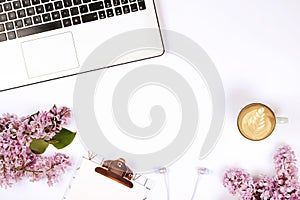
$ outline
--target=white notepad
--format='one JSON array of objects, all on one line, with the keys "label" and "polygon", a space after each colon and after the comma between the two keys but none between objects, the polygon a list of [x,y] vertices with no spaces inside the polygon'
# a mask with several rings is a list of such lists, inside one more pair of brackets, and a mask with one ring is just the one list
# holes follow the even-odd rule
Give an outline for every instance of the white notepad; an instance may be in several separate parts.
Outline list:
[{"label": "white notepad", "polygon": [[84,199],[93,200],[107,199],[112,200],[126,199],[135,200],[143,200],[147,199],[150,194],[153,185],[153,181],[147,178],[143,175],[138,174],[134,174],[132,180],[133,188],[129,188],[115,181],[100,174],[95,172],[95,168],[100,166],[100,163],[88,156],[92,155],[89,153],[88,155],[83,157],[81,165],[77,170],[70,185],[68,190],[65,195],[64,199],[69,200],[80,200]]}]

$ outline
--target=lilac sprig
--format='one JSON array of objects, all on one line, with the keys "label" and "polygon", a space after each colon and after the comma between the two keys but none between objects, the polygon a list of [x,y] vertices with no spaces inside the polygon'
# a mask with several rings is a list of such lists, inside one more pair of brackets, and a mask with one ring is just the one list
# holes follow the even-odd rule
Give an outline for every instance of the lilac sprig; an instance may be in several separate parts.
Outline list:
[{"label": "lilac sprig", "polygon": [[272,177],[262,175],[258,177],[253,177],[243,169],[237,169],[235,168],[226,170],[223,180],[224,187],[228,189],[231,194],[239,196],[239,200],[300,200],[300,184],[298,180],[298,169],[296,165],[296,161],[295,154],[289,146],[283,146],[277,150],[273,158],[274,161],[276,174]]},{"label": "lilac sprig", "polygon": [[71,112],[69,108],[64,107],[58,108],[55,106],[48,112],[44,111],[36,113],[36,114],[29,116],[29,126],[26,127],[30,129],[30,131],[31,137],[37,139],[42,139],[49,140],[54,137],[57,133],[61,131],[64,125],[67,125],[68,120],[71,116]]},{"label": "lilac sprig", "polygon": [[49,186],[58,181],[59,175],[65,172],[66,168],[71,165],[71,163],[68,156],[58,153],[52,156],[43,156],[39,154],[35,154],[30,148],[32,141],[36,139],[47,142],[49,141],[62,131],[64,125],[67,125],[68,120],[71,116],[71,112],[69,108],[63,107],[58,108],[55,106],[48,112],[42,111],[30,116],[20,117],[10,114],[5,114],[0,119],[0,187],[7,188],[12,186],[14,182],[21,181],[24,177],[28,177],[32,181],[37,181],[46,178]]},{"label": "lilac sprig", "polygon": [[224,186],[227,188],[228,188],[229,192],[234,195],[238,195],[244,199],[250,200],[252,196],[253,193],[255,192],[254,181],[250,174],[243,170],[239,169],[230,169],[226,171],[223,181]]}]

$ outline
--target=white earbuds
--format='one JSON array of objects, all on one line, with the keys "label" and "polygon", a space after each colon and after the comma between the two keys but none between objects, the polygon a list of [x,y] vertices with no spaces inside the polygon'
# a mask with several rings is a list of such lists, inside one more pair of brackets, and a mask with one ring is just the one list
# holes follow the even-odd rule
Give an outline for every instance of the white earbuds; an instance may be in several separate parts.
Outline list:
[{"label": "white earbuds", "polygon": [[[208,175],[212,173],[212,171],[207,168],[203,167],[198,167],[197,170],[198,175],[197,180],[195,184],[195,185],[192,197],[191,196],[191,200],[194,200],[194,198],[196,194],[198,187],[200,176],[204,175]],[[163,174],[165,178],[165,182],[167,191],[167,199],[170,200],[170,192],[169,188],[168,173],[168,169],[165,167],[163,167],[158,169],[157,168],[156,173],[161,174]]]},{"label": "white earbuds", "polygon": [[208,168],[202,167],[200,167],[197,169],[198,173],[198,174],[203,175],[207,175],[211,174],[211,172]]},{"label": "white earbuds", "polygon": [[163,174],[167,173],[167,168],[163,167],[163,168],[158,169],[158,173]]}]

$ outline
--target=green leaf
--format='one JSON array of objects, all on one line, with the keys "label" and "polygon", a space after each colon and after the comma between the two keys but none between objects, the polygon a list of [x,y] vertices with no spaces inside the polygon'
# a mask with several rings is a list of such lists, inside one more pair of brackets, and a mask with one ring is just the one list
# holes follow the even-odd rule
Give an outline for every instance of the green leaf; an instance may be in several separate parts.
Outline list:
[{"label": "green leaf", "polygon": [[30,148],[32,152],[36,154],[40,154],[44,153],[47,148],[49,144],[49,143],[42,139],[32,139],[32,142],[30,144]]},{"label": "green leaf", "polygon": [[51,144],[58,149],[61,149],[67,146],[72,143],[72,142],[76,135],[76,132],[73,132],[67,129],[63,128],[60,132],[55,135],[49,142]]}]

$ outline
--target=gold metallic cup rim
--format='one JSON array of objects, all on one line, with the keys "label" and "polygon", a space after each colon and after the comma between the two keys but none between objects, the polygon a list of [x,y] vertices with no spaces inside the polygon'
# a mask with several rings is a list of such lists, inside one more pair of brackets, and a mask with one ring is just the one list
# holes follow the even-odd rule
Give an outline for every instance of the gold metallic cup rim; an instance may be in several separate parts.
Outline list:
[{"label": "gold metallic cup rim", "polygon": [[[239,130],[239,131],[242,135],[244,137],[249,140],[256,141],[260,141],[265,139],[270,136],[273,132],[276,126],[276,118],[275,114],[271,108],[264,104],[260,103],[251,103],[242,108],[243,109],[239,112],[237,120],[237,126]],[[242,121],[241,116],[245,110],[253,106],[261,106],[267,109],[271,113],[273,121],[272,124],[272,128],[268,131],[270,132],[263,137],[258,139],[251,138],[245,133],[244,132],[242,128],[239,127],[241,126],[240,124]]]}]

